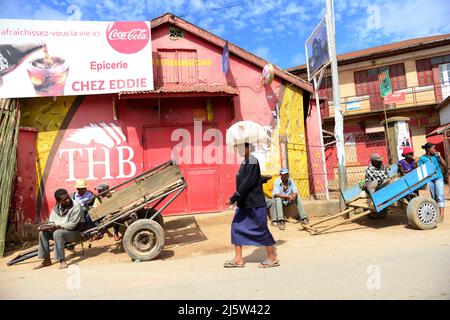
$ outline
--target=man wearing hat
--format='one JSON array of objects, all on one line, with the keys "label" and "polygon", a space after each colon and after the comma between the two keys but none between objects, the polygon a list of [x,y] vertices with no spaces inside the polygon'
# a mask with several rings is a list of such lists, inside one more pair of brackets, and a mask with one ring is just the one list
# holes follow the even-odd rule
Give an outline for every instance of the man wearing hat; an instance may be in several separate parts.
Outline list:
[{"label": "man wearing hat", "polygon": [[92,200],[94,197],[94,193],[88,190],[87,191],[88,185],[85,179],[77,179],[74,186],[77,190],[77,191],[72,194],[72,199],[80,204],[83,210],[84,221],[85,220],[89,227],[94,227],[95,225],[90,218],[87,210],[88,206],[92,205]]},{"label": "man wearing hat", "polygon": [[280,230],[285,230],[285,219],[283,209],[283,207],[293,204],[296,204],[298,210],[300,221],[304,224],[308,223],[308,218],[304,210],[300,197],[298,195],[298,191],[294,181],[289,177],[289,170],[283,167],[280,171],[280,178],[274,182],[273,191],[273,197],[275,204],[275,208],[274,213],[271,218],[273,226],[277,223]]},{"label": "man wearing hat", "polygon": [[365,178],[365,186],[368,191],[372,193],[379,189],[388,182],[389,176],[387,170],[382,163],[383,159],[380,155],[376,154],[372,154],[370,158],[372,164],[366,169]]}]

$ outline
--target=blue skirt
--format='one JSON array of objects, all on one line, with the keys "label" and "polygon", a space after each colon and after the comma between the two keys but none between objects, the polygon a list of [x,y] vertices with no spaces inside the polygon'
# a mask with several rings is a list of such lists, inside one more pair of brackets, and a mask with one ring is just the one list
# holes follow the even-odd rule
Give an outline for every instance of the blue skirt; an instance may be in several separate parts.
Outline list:
[{"label": "blue skirt", "polygon": [[233,245],[265,246],[270,246],[275,244],[274,239],[267,226],[267,221],[266,206],[253,208],[237,208],[234,217],[231,228],[231,241]]}]

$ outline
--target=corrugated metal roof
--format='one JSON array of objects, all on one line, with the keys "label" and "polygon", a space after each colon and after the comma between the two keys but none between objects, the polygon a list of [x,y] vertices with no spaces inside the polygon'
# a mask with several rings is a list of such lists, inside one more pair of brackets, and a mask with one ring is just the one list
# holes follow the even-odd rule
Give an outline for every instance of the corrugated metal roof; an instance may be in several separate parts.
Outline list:
[{"label": "corrugated metal roof", "polygon": [[450,129],[450,124],[446,124],[446,125],[439,127],[434,130],[425,136],[428,137],[443,134],[446,130]]},{"label": "corrugated metal roof", "polygon": [[194,84],[190,85],[182,85],[164,86],[152,91],[124,91],[119,93],[119,97],[123,95],[147,94],[151,95],[155,95],[167,93],[220,93],[230,95],[239,95],[239,90],[231,86],[218,84],[216,85],[210,85],[212,84],[205,85]]},{"label": "corrugated metal roof", "polygon": [[[337,55],[337,61],[340,62],[356,59],[363,58],[370,58],[374,55],[387,53],[409,48],[432,44],[436,42],[450,40],[450,34],[443,34],[439,35],[417,38],[411,39],[373,47],[361,50],[346,53]],[[286,71],[290,72],[301,71],[306,70],[306,65],[304,64],[298,66],[286,69]]]}]

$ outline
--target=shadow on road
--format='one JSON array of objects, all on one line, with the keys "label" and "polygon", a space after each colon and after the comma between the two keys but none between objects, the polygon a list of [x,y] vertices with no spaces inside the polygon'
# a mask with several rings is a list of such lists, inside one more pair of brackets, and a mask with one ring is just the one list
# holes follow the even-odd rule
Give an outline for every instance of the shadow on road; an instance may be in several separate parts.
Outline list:
[{"label": "shadow on road", "polygon": [[[259,263],[267,259],[267,253],[265,247],[260,247],[256,249],[251,253],[243,258],[245,263]],[[275,246],[275,250],[276,252],[276,247],[280,246],[287,242],[288,241],[282,240],[277,240]]]}]

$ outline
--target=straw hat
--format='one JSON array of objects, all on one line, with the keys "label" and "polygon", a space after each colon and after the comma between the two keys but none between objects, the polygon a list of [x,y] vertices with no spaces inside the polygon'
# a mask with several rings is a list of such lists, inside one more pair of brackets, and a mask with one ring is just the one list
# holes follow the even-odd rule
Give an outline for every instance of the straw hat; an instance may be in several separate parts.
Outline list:
[{"label": "straw hat", "polygon": [[88,185],[85,179],[77,179],[75,184],[75,188],[79,189],[83,188],[87,188],[88,186]]}]

